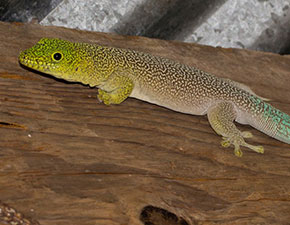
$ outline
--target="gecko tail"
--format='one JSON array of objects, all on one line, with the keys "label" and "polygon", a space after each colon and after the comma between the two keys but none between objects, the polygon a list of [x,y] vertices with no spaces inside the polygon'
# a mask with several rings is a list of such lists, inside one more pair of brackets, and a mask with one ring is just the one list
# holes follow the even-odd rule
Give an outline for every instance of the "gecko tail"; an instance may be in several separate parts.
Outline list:
[{"label": "gecko tail", "polygon": [[262,99],[255,97],[254,100],[256,107],[258,107],[258,115],[251,117],[254,119],[251,119],[250,124],[252,126],[264,133],[276,139],[285,143],[290,144],[290,115],[287,114],[274,107],[268,103],[264,102]]}]

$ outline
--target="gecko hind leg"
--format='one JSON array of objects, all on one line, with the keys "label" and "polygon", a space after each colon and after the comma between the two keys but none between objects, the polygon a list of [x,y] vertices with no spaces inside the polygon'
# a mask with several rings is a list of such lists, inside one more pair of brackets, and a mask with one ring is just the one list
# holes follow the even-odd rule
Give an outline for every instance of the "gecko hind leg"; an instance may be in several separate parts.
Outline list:
[{"label": "gecko hind leg", "polygon": [[240,146],[246,147],[258,153],[264,153],[264,148],[261,146],[257,146],[251,145],[245,142],[244,138],[250,138],[254,136],[250,132],[246,131],[242,132],[238,130],[233,121],[236,119],[236,112],[232,103],[226,102],[222,102],[215,105],[209,109],[207,114],[208,116],[209,122],[216,133],[222,136],[223,139],[220,144],[224,147],[228,147],[232,145],[234,146],[234,151],[235,155],[241,157],[243,153],[240,148]]}]

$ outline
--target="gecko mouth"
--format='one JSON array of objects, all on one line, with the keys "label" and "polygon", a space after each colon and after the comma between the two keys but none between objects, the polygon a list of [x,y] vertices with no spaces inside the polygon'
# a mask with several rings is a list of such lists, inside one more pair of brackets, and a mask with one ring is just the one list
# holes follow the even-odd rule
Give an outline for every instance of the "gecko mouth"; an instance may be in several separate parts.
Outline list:
[{"label": "gecko mouth", "polygon": [[37,59],[32,59],[25,54],[25,52],[21,52],[18,59],[20,63],[21,64],[25,66],[38,71],[45,72],[49,71],[49,67],[50,69],[54,66],[53,65],[49,65],[41,60]]}]

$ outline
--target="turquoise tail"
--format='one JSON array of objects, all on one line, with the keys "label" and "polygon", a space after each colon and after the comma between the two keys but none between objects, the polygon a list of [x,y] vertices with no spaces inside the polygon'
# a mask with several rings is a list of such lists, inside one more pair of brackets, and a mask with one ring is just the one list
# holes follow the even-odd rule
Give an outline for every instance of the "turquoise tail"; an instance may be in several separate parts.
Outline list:
[{"label": "turquoise tail", "polygon": [[283,112],[269,104],[257,97],[252,97],[252,101],[255,105],[255,109],[253,110],[254,116],[255,114],[254,119],[252,124],[251,125],[257,129],[276,139],[286,143],[290,144],[290,115],[287,114]]}]

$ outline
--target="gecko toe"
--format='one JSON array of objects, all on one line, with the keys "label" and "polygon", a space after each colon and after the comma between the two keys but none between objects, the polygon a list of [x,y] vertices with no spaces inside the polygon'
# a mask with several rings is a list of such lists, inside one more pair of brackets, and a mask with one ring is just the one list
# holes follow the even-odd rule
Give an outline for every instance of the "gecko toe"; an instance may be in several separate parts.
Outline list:
[{"label": "gecko toe", "polygon": [[225,148],[226,148],[230,147],[231,143],[230,141],[226,139],[226,140],[221,141],[221,146]]},{"label": "gecko toe", "polygon": [[242,157],[243,153],[241,150],[239,145],[235,145],[234,154],[238,157]]},{"label": "gecko toe", "polygon": [[259,153],[263,154],[264,152],[264,147],[262,146],[252,146],[252,148],[251,149],[258,153]]},{"label": "gecko toe", "polygon": [[252,133],[248,131],[245,131],[241,133],[243,138],[252,138],[253,136],[253,134]]},{"label": "gecko toe", "polygon": [[111,98],[110,94],[100,89],[98,90],[98,94],[97,96],[100,102],[102,102],[106,105],[110,105],[111,103]]},{"label": "gecko toe", "polygon": [[263,146],[259,146],[251,145],[247,143],[245,143],[242,145],[258,153],[263,154],[264,152],[264,147]]},{"label": "gecko toe", "polygon": [[257,148],[257,152],[263,154],[264,152],[264,147],[262,146],[256,146]]}]

